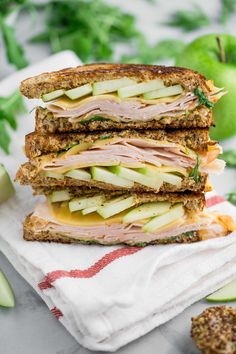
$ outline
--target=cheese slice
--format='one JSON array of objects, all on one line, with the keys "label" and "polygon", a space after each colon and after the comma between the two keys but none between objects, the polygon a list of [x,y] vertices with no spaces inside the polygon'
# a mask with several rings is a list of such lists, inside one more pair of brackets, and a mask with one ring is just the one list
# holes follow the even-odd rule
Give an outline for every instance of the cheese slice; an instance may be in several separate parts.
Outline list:
[{"label": "cheese slice", "polygon": [[[124,99],[123,100],[118,97],[117,94],[113,93],[115,94],[107,94],[83,98],[72,100],[71,100],[67,97],[64,96],[48,104],[47,107],[52,109],[56,109],[60,108],[66,110],[71,110],[79,108],[80,106],[90,102],[103,99],[104,100],[112,100],[118,102],[124,101]],[[169,103],[173,102],[178,99],[181,95],[177,95],[179,96],[170,97],[166,97],[157,99],[150,100],[146,100],[140,97],[126,98],[125,100],[135,100],[140,102],[144,104],[150,105],[162,103]]]},{"label": "cheese slice", "polygon": [[127,210],[107,219],[106,220],[95,212],[94,212],[90,214],[84,215],[79,211],[72,213],[70,212],[67,201],[66,203],[56,204],[50,204],[50,209],[53,217],[60,223],[76,226],[83,226],[106,225],[120,223],[122,223],[123,218],[127,212]]}]

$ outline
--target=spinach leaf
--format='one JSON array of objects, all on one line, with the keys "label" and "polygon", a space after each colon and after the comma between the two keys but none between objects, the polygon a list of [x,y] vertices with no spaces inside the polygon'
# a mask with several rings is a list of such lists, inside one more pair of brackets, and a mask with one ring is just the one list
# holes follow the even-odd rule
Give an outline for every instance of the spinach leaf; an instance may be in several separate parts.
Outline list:
[{"label": "spinach leaf", "polygon": [[209,101],[205,93],[199,88],[195,88],[194,90],[194,94],[198,97],[199,103],[200,105],[204,105],[209,108],[211,108],[215,105],[210,101]]},{"label": "spinach leaf", "polygon": [[195,166],[190,173],[189,176],[194,178],[195,182],[198,183],[200,182],[199,170],[200,162],[199,156],[197,154],[196,159],[196,164]]}]

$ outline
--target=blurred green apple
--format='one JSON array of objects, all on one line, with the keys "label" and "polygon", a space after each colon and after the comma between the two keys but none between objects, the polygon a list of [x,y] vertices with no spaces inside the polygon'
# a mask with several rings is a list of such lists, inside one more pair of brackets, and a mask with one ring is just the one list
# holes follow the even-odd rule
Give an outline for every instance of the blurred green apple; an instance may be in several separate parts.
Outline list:
[{"label": "blurred green apple", "polygon": [[232,136],[236,134],[236,37],[225,34],[210,34],[201,37],[195,40],[184,48],[183,52],[180,53],[176,59],[176,65],[190,68],[199,72],[206,76],[207,79],[214,79],[214,84],[218,87],[224,87],[228,93],[216,104],[213,111],[216,127],[211,128],[211,137],[214,139],[221,140]]}]

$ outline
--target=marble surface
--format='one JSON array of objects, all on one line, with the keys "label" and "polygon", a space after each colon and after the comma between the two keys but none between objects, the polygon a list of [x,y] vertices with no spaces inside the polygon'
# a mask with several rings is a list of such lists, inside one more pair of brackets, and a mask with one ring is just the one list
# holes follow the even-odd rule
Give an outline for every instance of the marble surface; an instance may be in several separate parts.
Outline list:
[{"label": "marble surface", "polygon": [[[10,280],[16,297],[16,308],[8,310],[0,307],[0,353],[9,354],[87,354],[93,353],[80,346],[59,322],[50,312],[42,300],[20,275],[15,271],[4,255],[0,253],[0,267]],[[191,323],[191,317],[198,314],[210,305],[203,300],[196,303],[187,309],[180,315],[141,338],[119,350],[115,354],[137,354],[141,353],[154,354],[190,354],[199,353],[189,335]],[[177,2],[173,0],[165,1],[159,0],[156,13],[149,1],[141,0],[135,0],[138,6],[132,6],[134,2],[109,0],[113,3],[118,3],[127,10],[135,12],[139,19],[139,26],[145,30],[151,41],[168,36],[180,37],[180,32],[163,28],[157,30],[156,21],[175,8],[177,3],[179,7],[189,6],[186,1]],[[224,176],[216,176],[212,180],[220,194],[224,194],[236,188],[236,171],[227,169]],[[37,61],[49,55],[49,48],[43,45],[35,48],[27,44],[27,55],[31,62]],[[33,27],[22,17],[19,22],[19,28],[18,35],[23,41],[27,40],[29,29]],[[0,79],[13,71],[13,68],[4,61],[4,55],[0,42]],[[216,2],[212,0],[207,2],[200,0],[198,4],[203,4],[207,13],[215,13],[217,9]],[[232,139],[224,143],[227,148],[235,146],[236,140]],[[43,25],[39,20],[32,31],[36,31]],[[186,35],[186,40],[191,40],[194,34]],[[218,28],[212,28],[212,31],[218,31]]]}]

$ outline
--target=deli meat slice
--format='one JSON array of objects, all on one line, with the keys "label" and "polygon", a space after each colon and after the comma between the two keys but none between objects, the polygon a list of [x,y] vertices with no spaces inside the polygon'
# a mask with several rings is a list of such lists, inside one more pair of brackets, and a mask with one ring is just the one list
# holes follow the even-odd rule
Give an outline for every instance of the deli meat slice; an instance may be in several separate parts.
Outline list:
[{"label": "deli meat slice", "polygon": [[193,93],[188,93],[170,103],[164,103],[150,104],[147,100],[137,99],[134,98],[121,100],[115,97],[113,98],[107,98],[102,96],[96,96],[89,99],[86,99],[80,103],[78,107],[69,108],[65,108],[60,99],[46,105],[49,111],[53,112],[55,117],[68,117],[70,121],[75,121],[92,117],[93,116],[103,116],[112,118],[113,120],[126,122],[131,121],[147,121],[165,116],[166,115],[174,117],[184,113],[188,110],[192,110],[197,107],[198,103],[197,97]]},{"label": "deli meat slice", "polygon": [[[146,164],[150,164],[157,167],[162,165],[171,166],[180,166],[186,168],[193,168],[196,163],[196,156],[192,154],[186,154],[185,148],[175,143],[160,141],[156,141],[133,138],[118,138],[117,140],[106,143],[108,144],[95,145],[88,149],[74,155],[67,155],[67,154],[54,158],[49,161],[44,161],[40,159],[40,165],[43,170],[53,171],[68,170],[74,168],[97,166],[103,166],[122,165],[127,167],[136,168],[142,167]],[[223,160],[216,159],[217,153],[221,152],[216,144],[214,155],[214,160],[212,160],[212,152],[210,152],[211,156],[209,160],[207,154],[199,159],[201,163],[200,168],[200,172],[210,172],[219,173],[223,171],[225,164]]]},{"label": "deli meat slice", "polygon": [[65,236],[70,237],[74,239],[85,240],[101,241],[105,244],[121,242],[151,242],[159,239],[163,239],[177,236],[183,233],[200,230],[205,230],[205,238],[211,238],[225,235],[227,231],[223,221],[222,223],[215,213],[208,214],[201,212],[194,215],[194,218],[187,216],[187,215],[176,223],[171,224],[165,228],[155,232],[156,233],[143,233],[141,225],[137,223],[126,225],[121,223],[109,224],[108,225],[104,219],[104,224],[99,224],[92,226],[78,226],[67,224],[63,224],[56,220],[51,213],[50,209],[46,203],[37,206],[32,216],[37,218],[38,222],[35,223],[37,230],[35,231],[47,231],[65,234]]},{"label": "deli meat slice", "polygon": [[142,167],[144,162],[155,166],[166,165],[176,165],[184,167],[193,167],[196,162],[195,157],[185,154],[182,147],[179,145],[172,143],[146,141],[130,138],[132,139],[119,139],[115,142],[86,150],[74,155],[64,156],[54,158],[49,162],[42,162],[41,166],[43,170],[51,170],[55,171],[59,170],[63,167],[67,168],[74,167],[77,163],[77,167],[93,166],[96,165],[100,166],[119,165],[119,164],[128,165],[135,167]]}]

